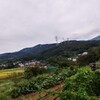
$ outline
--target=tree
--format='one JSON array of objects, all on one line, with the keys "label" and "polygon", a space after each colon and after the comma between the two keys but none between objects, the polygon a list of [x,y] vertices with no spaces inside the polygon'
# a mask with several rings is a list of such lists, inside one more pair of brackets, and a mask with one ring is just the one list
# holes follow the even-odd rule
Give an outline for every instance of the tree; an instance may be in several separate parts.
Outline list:
[{"label": "tree", "polygon": [[88,51],[88,55],[81,56],[79,57],[77,62],[78,62],[79,65],[84,65],[82,66],[87,65],[94,62],[98,61],[100,58],[100,47],[95,47],[93,48]]}]

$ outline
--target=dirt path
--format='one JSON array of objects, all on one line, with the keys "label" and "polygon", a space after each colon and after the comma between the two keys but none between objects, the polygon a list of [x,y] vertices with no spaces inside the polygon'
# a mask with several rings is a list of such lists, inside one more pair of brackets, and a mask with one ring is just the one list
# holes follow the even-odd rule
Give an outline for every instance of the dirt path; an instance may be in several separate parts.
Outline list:
[{"label": "dirt path", "polygon": [[[16,100],[60,100],[58,95],[55,95],[53,96],[45,92],[40,92],[42,93],[37,92],[35,93],[27,94],[27,95],[19,97],[20,98],[13,99]],[[61,91],[64,84],[64,83],[61,84],[56,86],[49,89],[47,90],[55,91],[53,90],[60,91]],[[42,99],[39,99],[40,98]]]}]

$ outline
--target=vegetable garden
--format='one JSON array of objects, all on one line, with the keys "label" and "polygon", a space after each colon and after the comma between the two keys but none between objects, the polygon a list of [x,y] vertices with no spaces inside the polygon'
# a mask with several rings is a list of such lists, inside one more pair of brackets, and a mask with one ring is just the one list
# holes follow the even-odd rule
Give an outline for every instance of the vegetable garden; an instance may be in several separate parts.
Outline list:
[{"label": "vegetable garden", "polygon": [[59,96],[60,96],[60,99],[63,100],[100,100],[100,70],[92,71],[91,69],[87,68],[80,68],[76,74],[68,78],[66,78],[65,83],[65,84],[62,91]]},{"label": "vegetable garden", "polygon": [[[4,86],[8,88],[9,89],[4,93],[7,94],[7,100],[11,100],[16,98],[19,97],[23,97],[27,94],[33,93],[44,92],[44,91],[50,93],[52,95],[57,94],[59,96],[60,100],[100,100],[100,70],[92,71],[89,67],[75,68],[70,67],[66,69],[56,69],[58,70],[51,72],[53,73],[39,75],[34,77],[30,79],[26,79],[22,78],[16,80],[16,79],[12,81],[7,81],[10,82],[4,85]],[[46,90],[56,86],[63,83],[64,83],[64,86],[62,87],[62,91],[46,91]],[[5,98],[5,95],[4,96],[0,96],[4,98]],[[13,97],[9,99],[8,98],[8,97]],[[3,83],[1,84],[3,87]],[[8,87],[8,85],[12,85],[10,86]],[[1,100],[3,99],[0,98],[0,99]]]},{"label": "vegetable garden", "polygon": [[67,77],[69,77],[75,74],[76,72],[75,68],[74,70],[67,69],[69,70],[63,70],[59,72],[61,73],[56,72],[52,74],[50,74],[47,76],[42,77],[41,75],[41,77],[37,77],[35,80],[31,80],[28,84],[15,87],[11,92],[11,96],[14,98],[19,96],[24,95],[29,93],[38,91],[42,89],[49,89],[49,88],[59,84],[63,82],[66,78]]}]

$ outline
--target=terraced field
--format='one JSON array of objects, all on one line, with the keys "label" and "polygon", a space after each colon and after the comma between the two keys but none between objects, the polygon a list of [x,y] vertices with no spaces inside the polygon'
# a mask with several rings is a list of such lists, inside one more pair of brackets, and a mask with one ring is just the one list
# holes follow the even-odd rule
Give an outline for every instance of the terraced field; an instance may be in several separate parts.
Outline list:
[{"label": "terraced field", "polygon": [[24,69],[22,68],[13,68],[15,69],[10,69],[0,70],[0,79],[7,79],[15,76],[19,76],[18,75],[23,73],[24,71]]},{"label": "terraced field", "polygon": [[[59,96],[57,94],[55,95],[50,95],[49,93],[45,91],[44,92],[42,91],[41,93],[37,92],[35,93],[31,93],[24,96],[21,96],[13,100],[40,100],[38,99],[43,100],[60,100]],[[53,91],[59,91],[60,92],[61,91],[63,86],[64,86],[64,83],[59,84],[61,85],[57,85],[47,90],[48,91],[48,90]]]},{"label": "terraced field", "polygon": [[[24,79],[23,77],[12,79],[12,78],[10,79],[0,80],[0,100],[100,100],[100,94],[99,90],[100,86],[100,70],[93,71],[88,67],[81,67],[83,68],[79,68],[71,69],[73,68],[61,69],[56,71],[52,73],[47,74],[39,75],[30,79]],[[6,72],[5,70],[4,72]],[[92,81],[92,85],[91,83]]]}]

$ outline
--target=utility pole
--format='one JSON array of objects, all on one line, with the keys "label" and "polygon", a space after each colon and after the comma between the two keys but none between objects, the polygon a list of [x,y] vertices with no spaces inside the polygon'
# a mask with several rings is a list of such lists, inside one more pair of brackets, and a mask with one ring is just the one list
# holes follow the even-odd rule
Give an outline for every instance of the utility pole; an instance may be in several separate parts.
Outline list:
[{"label": "utility pole", "polygon": [[69,42],[69,38],[67,38],[67,42]]},{"label": "utility pole", "polygon": [[57,45],[58,45],[58,36],[55,36],[55,40]]},{"label": "utility pole", "polygon": [[64,37],[62,37],[63,43],[65,41]]}]

